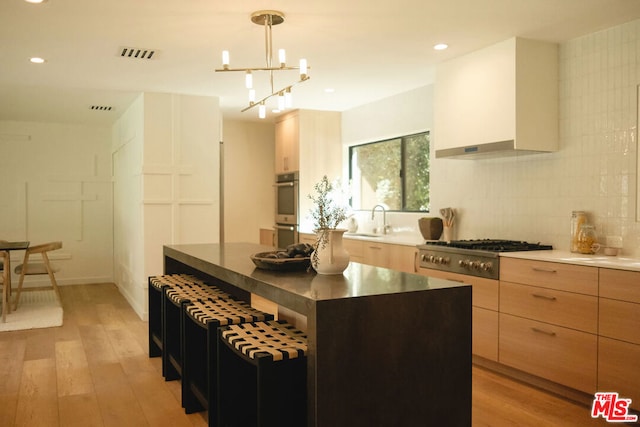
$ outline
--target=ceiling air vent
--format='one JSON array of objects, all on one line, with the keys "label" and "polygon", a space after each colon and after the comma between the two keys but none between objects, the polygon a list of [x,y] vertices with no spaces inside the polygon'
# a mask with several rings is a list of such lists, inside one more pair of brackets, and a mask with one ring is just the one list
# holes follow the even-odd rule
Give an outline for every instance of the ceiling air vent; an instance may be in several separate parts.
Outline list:
[{"label": "ceiling air vent", "polygon": [[157,51],[153,49],[139,48],[125,47],[121,47],[119,53],[120,56],[124,58],[139,59],[145,59],[149,60],[153,58]]},{"label": "ceiling air vent", "polygon": [[91,105],[89,108],[94,111],[109,111],[113,110],[113,107],[111,106],[105,106],[95,105]]}]

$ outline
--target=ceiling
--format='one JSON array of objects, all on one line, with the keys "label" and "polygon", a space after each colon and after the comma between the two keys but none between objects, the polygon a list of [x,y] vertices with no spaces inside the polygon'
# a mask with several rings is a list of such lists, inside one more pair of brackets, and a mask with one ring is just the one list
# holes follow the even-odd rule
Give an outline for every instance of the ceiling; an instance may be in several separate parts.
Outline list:
[{"label": "ceiling", "polygon": [[[221,65],[221,50],[230,50],[232,67],[256,67],[265,65],[264,29],[250,21],[251,12],[264,9],[280,10],[285,14],[285,23],[273,27],[273,48],[286,48],[289,63],[303,57],[309,61],[311,80],[293,88],[295,108],[343,111],[433,82],[434,64],[515,36],[559,42],[640,18],[640,0],[413,0],[325,0],[317,1],[283,0],[50,0],[37,6],[21,0],[1,0],[0,8],[0,120],[67,122],[107,125],[113,123],[140,92],[163,92],[220,97],[224,118],[255,120],[258,111],[238,112],[247,104],[243,73],[214,73]],[[153,49],[157,54],[147,60],[120,57],[122,47]],[[277,72],[274,87],[279,89],[298,79],[296,72]],[[269,94],[265,74],[254,74],[259,97]],[[42,56],[47,62],[38,66],[29,62],[31,56]],[[445,42],[451,47],[444,51],[434,51],[433,44]],[[111,111],[91,110],[91,105],[112,107]]]}]

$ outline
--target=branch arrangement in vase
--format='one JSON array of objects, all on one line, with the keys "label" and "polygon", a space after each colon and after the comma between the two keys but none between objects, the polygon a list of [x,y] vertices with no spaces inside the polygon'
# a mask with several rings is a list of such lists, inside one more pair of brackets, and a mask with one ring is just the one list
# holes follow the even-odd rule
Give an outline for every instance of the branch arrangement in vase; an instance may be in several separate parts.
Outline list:
[{"label": "branch arrangement in vase", "polygon": [[337,185],[332,184],[325,175],[320,181],[314,185],[314,193],[307,196],[315,204],[309,213],[313,220],[314,230],[317,233],[318,237],[314,245],[314,251],[312,255],[312,265],[317,265],[318,259],[318,249],[324,249],[327,242],[327,230],[332,230],[337,228],[340,223],[347,219],[347,208],[339,205],[336,199]]}]

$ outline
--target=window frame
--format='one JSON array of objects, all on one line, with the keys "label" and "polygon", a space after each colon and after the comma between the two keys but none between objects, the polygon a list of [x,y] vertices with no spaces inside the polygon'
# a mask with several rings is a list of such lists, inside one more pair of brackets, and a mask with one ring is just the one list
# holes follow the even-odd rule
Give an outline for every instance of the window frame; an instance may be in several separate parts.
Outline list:
[{"label": "window frame", "polygon": [[[425,210],[410,210],[406,208],[407,204],[407,193],[406,172],[406,145],[408,139],[423,135],[427,136],[429,148],[429,167],[431,163],[431,157],[430,153],[431,145],[430,131],[427,130],[419,132],[393,137],[380,140],[350,145],[348,148],[348,174],[350,183],[353,178],[352,162],[355,149],[363,146],[390,142],[400,140],[400,161],[401,199],[401,209],[389,209],[390,212],[423,213],[430,213],[430,206]],[[350,197],[349,202],[350,206],[353,207],[353,197]],[[369,209],[360,207],[356,210],[367,210]]]}]

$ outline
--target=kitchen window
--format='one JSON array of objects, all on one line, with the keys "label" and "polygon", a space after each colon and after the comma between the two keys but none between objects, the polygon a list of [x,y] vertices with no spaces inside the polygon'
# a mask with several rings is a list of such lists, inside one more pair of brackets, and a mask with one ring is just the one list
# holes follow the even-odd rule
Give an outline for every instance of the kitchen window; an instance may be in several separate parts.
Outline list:
[{"label": "kitchen window", "polygon": [[378,204],[384,205],[388,210],[397,211],[414,211],[429,212],[429,176],[430,172],[429,145],[429,131],[416,134],[349,147],[349,176],[351,184],[351,204],[354,209],[371,209]]}]

